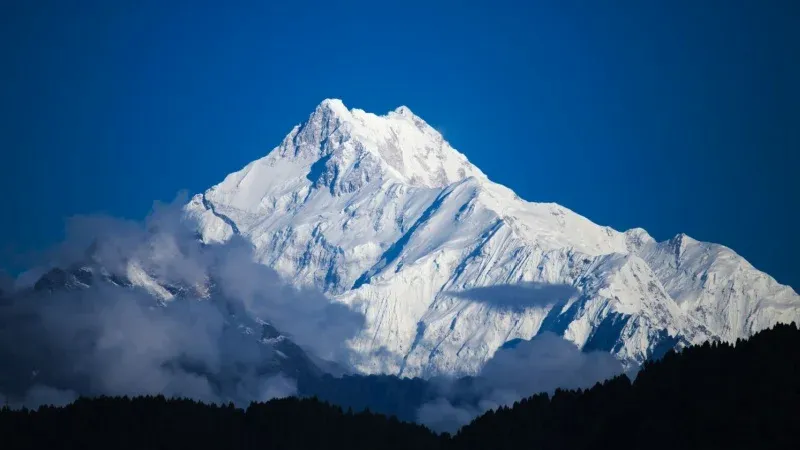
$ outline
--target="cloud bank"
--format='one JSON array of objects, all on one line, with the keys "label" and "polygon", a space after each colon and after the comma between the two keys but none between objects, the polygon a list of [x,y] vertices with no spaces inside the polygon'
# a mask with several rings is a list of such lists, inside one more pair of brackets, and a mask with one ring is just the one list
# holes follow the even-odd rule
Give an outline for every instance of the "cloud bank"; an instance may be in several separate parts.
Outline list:
[{"label": "cloud bank", "polygon": [[437,431],[454,432],[477,416],[491,409],[510,404],[522,398],[543,392],[552,392],[558,388],[570,389],[590,387],[596,383],[623,373],[622,365],[607,352],[583,352],[572,343],[550,332],[545,332],[528,341],[521,341],[515,347],[498,350],[475,379],[468,381],[442,382],[439,387],[440,397],[423,405],[418,411],[418,421]]},{"label": "cloud bank", "polygon": [[239,238],[223,244],[206,245],[199,241],[181,210],[187,197],[181,196],[171,204],[156,204],[144,224],[102,216],[76,217],[68,223],[67,239],[48,255],[57,267],[82,270],[80,278],[68,280],[66,289],[20,288],[12,295],[2,294],[0,312],[0,391],[9,404],[37,406],[43,403],[61,404],[78,395],[124,395],[157,394],[187,397],[209,402],[231,402],[243,404],[296,393],[294,381],[283,374],[280,355],[260,341],[260,327],[265,321],[319,359],[341,362],[349,358],[345,342],[361,328],[364,318],[315,291],[290,287],[273,270],[254,262],[251,246]]}]

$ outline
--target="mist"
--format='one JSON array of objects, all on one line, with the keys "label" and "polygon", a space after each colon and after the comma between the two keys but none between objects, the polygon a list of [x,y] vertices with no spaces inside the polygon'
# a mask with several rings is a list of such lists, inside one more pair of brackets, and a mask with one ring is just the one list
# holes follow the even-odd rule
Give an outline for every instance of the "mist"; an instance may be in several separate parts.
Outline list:
[{"label": "mist", "polygon": [[0,398],[10,405],[33,407],[43,404],[62,404],[82,395],[132,395],[161,394],[210,402],[233,402],[238,405],[296,394],[296,382],[281,371],[273,348],[260,341],[261,324],[269,323],[316,359],[346,365],[350,354],[345,342],[362,328],[363,317],[313,290],[296,288],[286,284],[276,272],[254,261],[251,245],[238,237],[222,244],[204,245],[195,233],[195,224],[182,213],[187,196],[181,195],[169,204],[156,203],[143,223],[104,216],[83,216],[69,219],[65,241],[47,253],[47,264],[29,273],[42,273],[56,266],[64,269],[83,268],[91,272],[92,281],[61,289],[35,289],[31,279],[12,288],[7,279],[3,281],[0,308]]},{"label": "mist", "polygon": [[597,351],[583,352],[574,344],[553,333],[545,332],[528,341],[520,341],[515,347],[499,349],[475,378],[466,383],[461,380],[441,380],[438,387],[440,397],[421,406],[418,411],[418,421],[436,431],[453,433],[479,415],[491,409],[513,404],[517,400],[542,392],[552,393],[557,388],[568,389],[585,388],[623,373],[623,366],[610,353]]}]

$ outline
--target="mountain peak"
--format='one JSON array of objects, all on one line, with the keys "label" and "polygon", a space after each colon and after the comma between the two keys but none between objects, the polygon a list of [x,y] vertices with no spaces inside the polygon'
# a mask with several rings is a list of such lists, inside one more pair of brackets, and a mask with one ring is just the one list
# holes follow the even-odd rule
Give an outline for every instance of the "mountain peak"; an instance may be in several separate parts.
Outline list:
[{"label": "mountain peak", "polygon": [[674,248],[675,247],[677,251],[683,252],[687,246],[692,245],[698,242],[684,233],[680,233],[673,237],[670,241]]},{"label": "mountain peak", "polygon": [[645,229],[636,227],[625,231],[626,244],[629,252],[638,253],[643,247],[656,242]]},{"label": "mountain peak", "polygon": [[346,192],[364,185],[367,181],[388,177],[411,186],[440,188],[469,177],[485,178],[484,174],[445,141],[441,134],[416,115],[406,106],[401,106],[384,115],[378,115],[356,108],[348,109],[341,99],[327,98],[319,104],[306,122],[301,125],[286,138],[278,153],[280,157],[296,157],[302,155],[305,164],[311,164],[310,172],[316,186],[324,183],[334,192],[340,191],[337,187],[342,182],[347,184]]},{"label": "mountain peak", "polygon": [[341,99],[331,98],[326,98],[317,106],[316,110],[327,110],[338,113],[349,113],[349,109],[346,107]]},{"label": "mountain peak", "polygon": [[403,105],[397,107],[393,112],[396,114],[406,117],[416,117],[413,113],[407,106]]},{"label": "mountain peak", "polygon": [[352,117],[352,113],[343,102],[342,100],[334,98],[327,98],[320,102],[310,116],[308,122],[335,123],[339,121],[348,121]]},{"label": "mountain peak", "polygon": [[[369,114],[362,110],[348,108],[341,99],[335,98],[326,98],[320,102],[318,106],[315,108],[315,112],[326,111],[332,112],[338,115],[344,115],[344,116],[361,113],[362,114]],[[393,115],[397,115],[408,118],[416,118],[422,120],[411,111],[409,107],[405,105],[401,105],[394,109],[384,116],[375,116],[378,117],[387,117]]]}]

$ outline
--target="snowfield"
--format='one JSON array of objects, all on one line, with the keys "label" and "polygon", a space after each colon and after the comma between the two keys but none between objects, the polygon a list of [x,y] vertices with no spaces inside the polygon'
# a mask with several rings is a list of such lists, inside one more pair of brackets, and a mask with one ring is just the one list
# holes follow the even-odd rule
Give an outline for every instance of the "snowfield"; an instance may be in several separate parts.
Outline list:
[{"label": "snowfield", "polygon": [[190,200],[184,212],[200,221],[200,234],[205,242],[220,242],[238,233],[255,245],[257,259],[296,284],[315,287],[366,317],[365,327],[349,344],[355,355],[350,363],[360,372],[422,377],[475,374],[505,342],[531,338],[542,331],[554,331],[582,348],[607,350],[629,366],[674,347],[715,339],[730,340],[746,337],[776,323],[800,320],[800,299],[795,291],[754,268],[729,248],[680,236],[658,243],[640,228],[621,232],[595,223],[557,204],[528,202],[491,180],[444,140],[440,134],[404,106],[381,116],[346,107],[340,100],[328,99],[320,104],[306,122],[293,128],[277,148]]}]

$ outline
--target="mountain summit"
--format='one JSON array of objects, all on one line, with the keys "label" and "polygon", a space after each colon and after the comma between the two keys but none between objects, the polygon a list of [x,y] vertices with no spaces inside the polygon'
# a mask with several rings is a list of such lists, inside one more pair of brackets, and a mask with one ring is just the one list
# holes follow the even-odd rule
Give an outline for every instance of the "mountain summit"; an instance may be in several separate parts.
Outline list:
[{"label": "mountain summit", "polygon": [[332,299],[364,314],[366,321],[363,331],[349,343],[357,356],[350,364],[366,373],[386,373],[410,376],[475,374],[499,347],[549,331],[563,336],[582,348],[609,351],[626,364],[636,364],[674,347],[711,340],[736,340],[777,323],[800,320],[800,299],[794,291],[757,270],[731,250],[723,246],[699,242],[683,235],[659,244],[642,229],[620,232],[597,224],[557,204],[525,202],[507,188],[493,182],[405,105],[383,116],[347,108],[339,99],[325,99],[302,125],[295,126],[278,147],[190,201],[185,212],[199,220],[199,233],[205,241],[223,241],[238,233],[254,245],[257,259],[296,283],[319,288]]},{"label": "mountain summit", "polygon": [[312,163],[306,175],[311,181],[324,183],[334,193],[356,189],[372,177],[389,178],[410,186],[423,187],[443,187],[470,176],[485,177],[478,169],[467,161],[466,157],[452,148],[437,131],[411,112],[407,107],[402,106],[384,116],[379,116],[356,109],[349,110],[339,99],[325,99],[315,110],[303,126],[297,127],[291,132],[282,145],[281,157],[291,156]]}]

